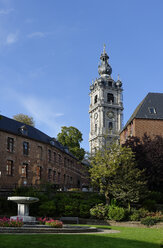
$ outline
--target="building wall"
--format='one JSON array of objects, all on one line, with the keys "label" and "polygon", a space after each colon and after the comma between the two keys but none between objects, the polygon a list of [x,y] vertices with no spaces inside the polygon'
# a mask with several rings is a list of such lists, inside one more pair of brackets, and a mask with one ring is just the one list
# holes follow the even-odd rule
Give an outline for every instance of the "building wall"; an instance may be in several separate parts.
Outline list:
[{"label": "building wall", "polygon": [[[80,187],[84,184],[88,184],[88,174],[86,170],[80,162],[74,158],[53,146],[30,139],[26,137],[11,134],[6,132],[0,131],[0,187],[14,187],[18,185],[34,185],[49,182],[63,188],[63,187],[70,188]],[[29,151],[28,155],[23,155],[23,142],[28,142],[29,146]],[[14,140],[13,152],[8,149],[7,145],[8,137]],[[12,171],[10,171],[10,161],[12,161],[13,165]],[[41,148],[42,150],[42,157],[41,154]]]},{"label": "building wall", "polygon": [[163,120],[159,120],[143,119],[135,119],[125,128],[126,129],[122,131],[120,135],[120,143],[123,144],[128,137],[131,136],[136,136],[140,138],[142,138],[144,135],[144,133],[148,133],[146,134],[151,137],[158,135],[163,136]]}]

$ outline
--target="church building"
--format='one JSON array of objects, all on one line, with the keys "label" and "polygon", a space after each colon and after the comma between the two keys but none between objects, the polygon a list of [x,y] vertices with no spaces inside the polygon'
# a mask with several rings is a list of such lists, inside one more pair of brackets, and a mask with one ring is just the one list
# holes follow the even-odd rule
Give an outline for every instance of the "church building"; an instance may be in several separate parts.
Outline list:
[{"label": "church building", "polygon": [[104,44],[104,48],[100,58],[101,62],[98,68],[99,78],[92,82],[90,89],[90,105],[89,109],[90,121],[90,132],[89,136],[90,152],[92,155],[97,149],[101,149],[104,145],[105,146],[112,141],[119,139],[119,133],[122,128],[123,114],[122,83],[119,79],[116,81],[111,77],[112,69],[108,62],[109,57],[106,52]]}]

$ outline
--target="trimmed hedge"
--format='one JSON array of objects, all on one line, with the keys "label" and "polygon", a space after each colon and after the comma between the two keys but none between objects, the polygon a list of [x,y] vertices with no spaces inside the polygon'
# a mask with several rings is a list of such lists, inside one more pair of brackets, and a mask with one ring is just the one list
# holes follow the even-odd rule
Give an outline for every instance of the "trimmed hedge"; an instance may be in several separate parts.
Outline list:
[{"label": "trimmed hedge", "polygon": [[[48,188],[48,190],[44,192],[40,192],[32,188],[28,188],[22,189],[21,188],[16,191],[14,195],[21,196],[31,196],[39,198],[39,202],[30,205],[30,216],[45,216],[49,217],[72,216],[77,216],[81,218],[90,218],[90,210],[94,205],[105,202],[105,199],[103,195],[97,193],[83,192],[56,192]],[[7,197],[0,197],[0,216],[11,216],[17,214],[17,204],[10,201],[7,201]]]}]

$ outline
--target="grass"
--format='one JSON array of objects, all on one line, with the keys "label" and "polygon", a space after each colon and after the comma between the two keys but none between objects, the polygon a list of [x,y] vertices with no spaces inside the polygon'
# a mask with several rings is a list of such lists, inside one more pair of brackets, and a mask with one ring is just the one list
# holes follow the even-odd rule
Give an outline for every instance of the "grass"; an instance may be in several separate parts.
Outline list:
[{"label": "grass", "polygon": [[78,234],[74,235],[70,234],[66,235],[66,234],[10,234],[0,234],[0,248],[50,248],[106,248],[158,248],[163,240],[163,228],[156,229],[146,228],[136,228],[120,227],[116,227],[100,226],[100,227],[112,229],[121,231],[120,233],[108,234]]}]

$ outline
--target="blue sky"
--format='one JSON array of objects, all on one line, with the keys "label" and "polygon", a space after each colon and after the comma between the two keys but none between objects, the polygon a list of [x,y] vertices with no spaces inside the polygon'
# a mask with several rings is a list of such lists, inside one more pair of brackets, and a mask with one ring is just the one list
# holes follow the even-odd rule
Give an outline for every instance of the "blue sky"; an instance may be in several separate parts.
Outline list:
[{"label": "blue sky", "polygon": [[103,49],[103,44],[106,43],[106,50],[110,58],[109,62],[113,70],[112,77],[116,80],[119,73],[123,84],[124,110],[124,123],[126,122],[138,104],[145,96],[149,92],[163,92],[163,4],[163,0],[104,0],[102,1],[91,0],[0,0],[0,87],[1,91],[0,102],[0,110],[3,115],[10,117],[18,113],[22,113],[30,115],[34,117],[37,128],[55,138],[61,126],[76,126],[83,134],[83,141],[82,145],[87,151],[89,148],[88,140],[89,136],[89,117],[88,113],[89,105],[89,86],[91,81],[98,77],[98,66],[100,55]]}]

